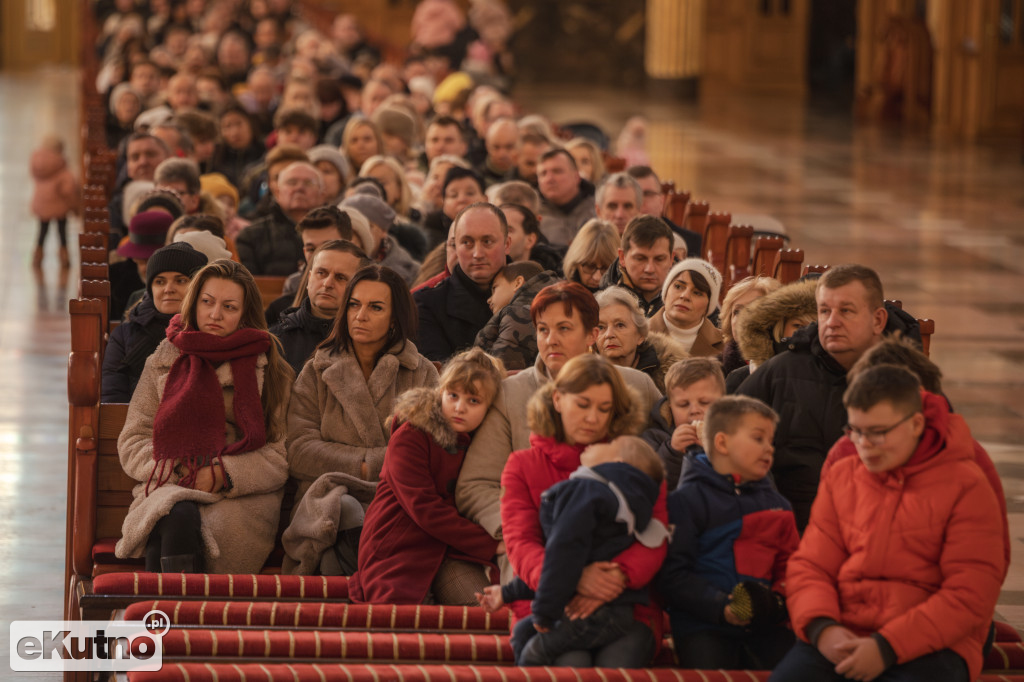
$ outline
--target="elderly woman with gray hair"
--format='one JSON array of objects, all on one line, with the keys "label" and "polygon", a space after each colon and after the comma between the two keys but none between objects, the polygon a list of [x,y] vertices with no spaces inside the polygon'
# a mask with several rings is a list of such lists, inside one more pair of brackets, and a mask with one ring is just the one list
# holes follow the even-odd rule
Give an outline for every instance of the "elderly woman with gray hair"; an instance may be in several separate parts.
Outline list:
[{"label": "elderly woman with gray hair", "polygon": [[664,376],[671,365],[689,356],[682,344],[663,333],[650,331],[648,319],[643,315],[633,294],[621,287],[610,287],[599,292],[595,296],[600,309],[596,350],[614,364],[633,368],[648,374],[661,392],[665,393]]}]

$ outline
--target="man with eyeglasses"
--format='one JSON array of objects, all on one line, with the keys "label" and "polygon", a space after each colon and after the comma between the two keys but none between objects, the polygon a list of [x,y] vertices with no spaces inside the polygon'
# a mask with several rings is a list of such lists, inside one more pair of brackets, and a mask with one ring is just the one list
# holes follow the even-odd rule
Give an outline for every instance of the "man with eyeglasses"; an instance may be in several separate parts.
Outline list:
[{"label": "man with eyeglasses", "polygon": [[305,260],[302,241],[295,229],[296,224],[312,209],[322,203],[324,184],[319,171],[311,163],[299,161],[289,165],[281,171],[278,177],[278,192],[277,201],[270,214],[256,221],[241,231],[236,239],[236,246],[241,262],[254,275],[286,276],[296,272]]},{"label": "man with eyeglasses", "polygon": [[847,386],[847,372],[866,351],[879,342],[884,334],[899,331],[912,338],[920,334],[914,317],[885,304],[880,279],[874,271],[861,265],[841,265],[828,270],[820,279],[816,291],[817,321],[799,330],[789,341],[788,350],[778,354],[755,371],[737,388],[737,393],[757,398],[771,406],[781,416],[774,440],[775,454],[772,472],[778,490],[791,501],[801,533],[806,525],[817,490],[821,469],[830,448],[842,435],[847,419],[841,398]]},{"label": "man with eyeglasses", "polygon": [[859,372],[843,396],[850,423],[846,430],[858,456],[839,459],[822,477],[817,500],[803,542],[788,562],[786,599],[797,643],[771,673],[773,682],[804,680],[938,680],[964,682],[978,678],[992,618],[1008,563],[1000,532],[1004,524],[1000,500],[975,460],[975,444],[963,419],[950,413],[945,398],[922,391],[917,377],[906,368],[882,363]]}]

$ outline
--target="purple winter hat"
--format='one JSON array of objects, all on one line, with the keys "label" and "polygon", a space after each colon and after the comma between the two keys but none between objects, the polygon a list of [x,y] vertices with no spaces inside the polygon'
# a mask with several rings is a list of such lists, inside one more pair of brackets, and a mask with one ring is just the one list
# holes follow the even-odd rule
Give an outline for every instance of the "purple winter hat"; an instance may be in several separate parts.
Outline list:
[{"label": "purple winter hat", "polygon": [[167,233],[174,219],[171,215],[162,210],[151,210],[138,213],[132,218],[129,224],[129,240],[121,245],[117,250],[118,255],[128,258],[148,259],[159,249],[164,245]]}]

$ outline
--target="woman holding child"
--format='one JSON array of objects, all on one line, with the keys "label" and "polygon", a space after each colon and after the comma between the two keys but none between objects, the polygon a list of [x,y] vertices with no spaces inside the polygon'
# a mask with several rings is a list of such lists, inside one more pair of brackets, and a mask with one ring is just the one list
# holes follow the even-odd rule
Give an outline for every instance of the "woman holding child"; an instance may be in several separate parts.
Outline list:
[{"label": "woman holding child", "polygon": [[171,319],[166,338],[148,360],[134,393],[117,447],[123,471],[139,482],[116,549],[120,558],[145,556],[147,570],[169,572],[257,573],[272,549],[287,472],[284,444],[284,416],[293,374],[266,328],[258,286],[244,267],[232,261],[218,260],[201,269],[188,288],[179,314]]},{"label": "woman holding child", "polygon": [[[566,362],[554,381],[541,388],[529,404],[530,448],[511,453],[502,475],[501,521],[508,557],[516,574],[533,590],[537,588],[544,559],[545,541],[539,518],[541,494],[556,483],[566,480],[580,465],[581,453],[591,444],[603,442],[624,434],[636,434],[645,423],[639,400],[610,361],[595,355],[581,355]],[[577,589],[578,595],[568,607],[570,613],[585,617],[602,604],[617,598],[627,584],[636,589],[649,583],[666,555],[664,544],[655,550],[636,543],[611,562],[596,562],[585,568]],[[642,605],[635,607],[636,625],[623,639],[597,651],[572,651],[557,658],[557,665],[641,668],[651,661],[661,634],[661,611],[656,607]],[[665,494],[663,485],[654,509],[654,518],[666,522]],[[529,614],[530,602],[520,601],[511,604],[519,617]]]},{"label": "woman holding child", "polygon": [[412,388],[434,386],[437,382],[437,372],[432,363],[421,355],[410,339],[416,331],[415,307],[405,282],[388,267],[371,265],[358,270],[348,285],[331,333],[303,368],[296,381],[288,411],[288,459],[290,474],[300,481],[297,499],[323,474],[339,472],[364,481],[378,481],[391,431],[386,425],[399,395]]}]

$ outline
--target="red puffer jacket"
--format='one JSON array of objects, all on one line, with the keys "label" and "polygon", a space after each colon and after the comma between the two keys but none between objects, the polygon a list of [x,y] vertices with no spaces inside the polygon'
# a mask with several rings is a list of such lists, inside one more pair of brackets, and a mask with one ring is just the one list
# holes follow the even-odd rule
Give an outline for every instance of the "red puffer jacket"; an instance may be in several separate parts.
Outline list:
[{"label": "red puffer jacket", "polygon": [[[999,475],[991,458],[983,447],[972,438],[974,457],[975,462],[981,469],[997,497],[1002,519],[1002,542],[1007,571],[1011,561],[1011,547],[1005,495]],[[950,413],[948,402],[944,397],[921,390],[924,404],[924,413],[928,421],[946,419],[952,422],[959,422],[957,429],[968,429],[963,417]],[[829,469],[837,462],[846,457],[857,455],[856,447],[849,438],[843,437],[831,448],[821,472],[821,479],[825,477]],[[1005,579],[1005,571],[1002,577]]]},{"label": "red puffer jacket", "polygon": [[807,627],[815,618],[832,618],[860,635],[879,632],[893,648],[899,664],[948,647],[965,659],[973,680],[982,667],[982,651],[1006,569],[1002,537],[1002,520],[996,496],[975,459],[974,443],[963,419],[955,418],[933,400],[927,400],[925,429],[916,452],[904,467],[873,475],[854,457],[840,458],[823,477],[802,543],[788,565],[788,604],[795,632],[805,640]]},{"label": "red puffer jacket", "polygon": [[[540,495],[554,484],[566,480],[580,465],[580,455],[585,446],[568,445],[552,438],[530,434],[531,449],[513,452],[509,457],[501,477],[502,494],[501,505],[502,532],[510,562],[516,574],[535,591],[538,585],[544,560],[544,537],[539,518]],[[666,544],[652,550],[637,542],[614,559],[627,577],[629,587],[639,588],[649,584],[661,566],[667,551]],[[651,627],[659,646],[664,630],[662,610],[655,604],[635,606],[635,618]],[[667,525],[666,490],[663,482],[652,516]],[[530,613],[530,601],[513,602],[511,608],[517,617],[524,617]]]}]

